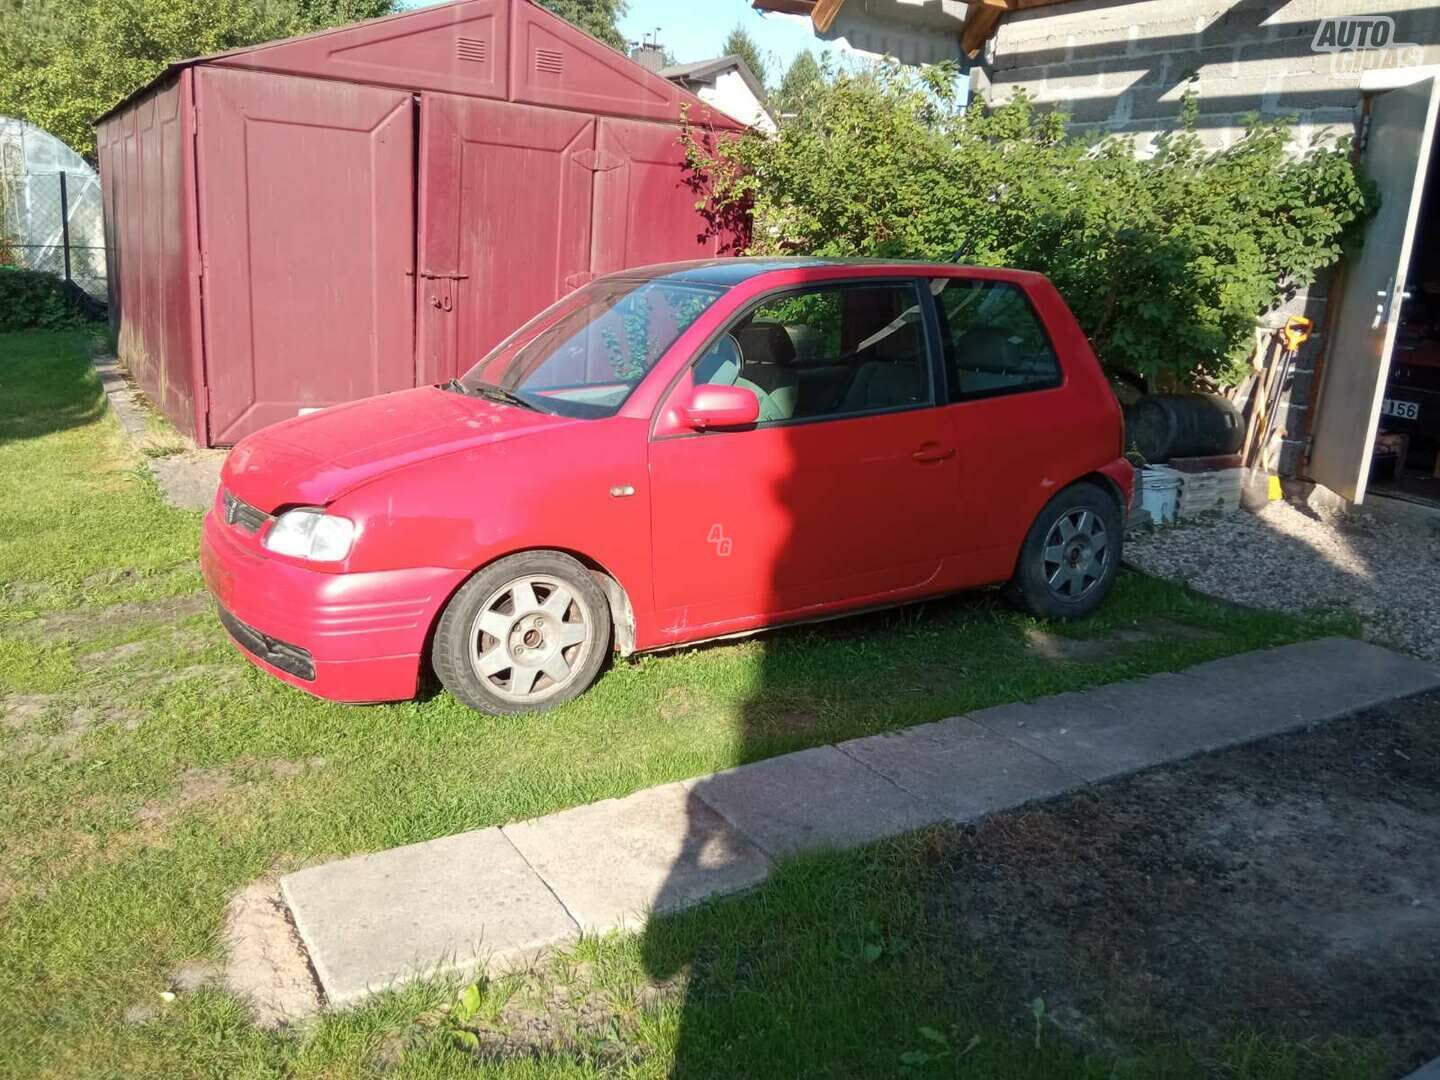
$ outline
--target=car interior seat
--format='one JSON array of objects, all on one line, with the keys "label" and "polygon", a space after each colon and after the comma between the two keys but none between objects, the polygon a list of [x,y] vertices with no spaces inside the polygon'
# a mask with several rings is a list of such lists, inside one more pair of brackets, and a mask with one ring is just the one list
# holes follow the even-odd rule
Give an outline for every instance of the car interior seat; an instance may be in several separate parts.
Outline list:
[{"label": "car interior seat", "polygon": [[859,411],[921,403],[928,398],[925,365],[920,362],[919,338],[920,325],[912,321],[875,340],[868,350],[872,358],[859,366],[843,403],[845,411]]},{"label": "car interior seat", "polygon": [[794,417],[798,398],[799,378],[795,367],[796,353],[793,342],[783,326],[771,323],[759,323],[744,327],[735,336],[741,355],[741,376],[757,386],[766,394],[779,414],[777,418]]},{"label": "car interior seat", "polygon": [[996,327],[983,325],[969,328],[956,339],[952,353],[954,360],[949,375],[963,393],[978,393],[1008,387],[1026,381],[1017,347],[1005,330]]},{"label": "car interior seat", "polygon": [[759,418],[761,422],[788,418],[793,412],[793,401],[789,411],[785,411],[764,388],[742,375],[742,354],[735,335],[727,333],[717,340],[695,365],[693,373],[694,383],[703,384],[744,387],[755,393],[760,405]]}]

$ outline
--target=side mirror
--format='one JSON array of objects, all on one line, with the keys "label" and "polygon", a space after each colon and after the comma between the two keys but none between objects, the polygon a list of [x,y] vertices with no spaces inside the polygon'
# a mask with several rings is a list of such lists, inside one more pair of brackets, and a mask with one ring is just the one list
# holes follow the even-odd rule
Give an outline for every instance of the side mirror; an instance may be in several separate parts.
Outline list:
[{"label": "side mirror", "polygon": [[694,387],[680,410],[687,424],[695,431],[752,426],[759,421],[760,403],[754,392],[744,387],[702,384]]}]

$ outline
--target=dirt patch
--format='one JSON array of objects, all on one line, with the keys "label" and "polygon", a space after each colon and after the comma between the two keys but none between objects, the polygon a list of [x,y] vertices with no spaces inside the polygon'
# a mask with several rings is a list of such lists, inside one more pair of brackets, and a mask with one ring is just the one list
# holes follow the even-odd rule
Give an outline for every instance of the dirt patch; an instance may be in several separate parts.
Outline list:
[{"label": "dirt patch", "polygon": [[222,450],[197,450],[171,444],[154,448],[155,452],[149,453],[149,466],[167,502],[179,508],[203,511],[209,509],[215,500],[222,468],[227,452]]},{"label": "dirt patch", "polygon": [[661,696],[658,706],[661,717],[666,721],[674,721],[689,715],[698,708],[698,697],[689,687],[677,686],[669,689]]},{"label": "dirt patch", "polygon": [[1125,656],[1138,646],[1164,640],[1210,640],[1220,636],[1217,632],[1190,626],[1162,618],[1140,620],[1130,626],[1099,637],[1081,639],[1062,636],[1032,626],[1025,631],[1027,649],[1046,660],[1059,663],[1102,663]]},{"label": "dirt patch", "polygon": [[549,1055],[580,1056],[591,1065],[608,1068],[634,1064],[645,1057],[644,1048],[615,1039],[617,1013],[632,1016],[667,995],[675,996],[675,984],[601,987],[590,965],[565,963],[562,970],[531,972],[485,985],[486,1004],[481,1017],[463,1026],[477,1037],[476,1053],[482,1060],[503,1061]]},{"label": "dirt patch", "polygon": [[237,893],[228,904],[224,915],[223,934],[227,959],[223,976],[225,987],[248,1003],[255,1022],[263,1028],[274,1029],[316,1014],[322,1006],[317,980],[282,897],[277,874],[261,879]]},{"label": "dirt patch", "polygon": [[176,621],[206,611],[212,604],[207,593],[195,593],[189,595],[158,600],[125,602],[98,608],[93,607],[55,613],[42,617],[38,622],[41,633],[53,639],[89,635],[108,629]]},{"label": "dirt patch", "polygon": [[324,765],[324,758],[313,758],[303,762],[284,759],[257,760],[242,758],[225,767],[201,767],[189,768],[180,773],[176,789],[164,799],[144,804],[135,811],[135,820],[152,829],[166,826],[183,813],[197,806],[215,803],[244,789],[246,783],[236,772],[260,774],[260,778],[289,779]]},{"label": "dirt patch", "polygon": [[934,854],[941,866],[932,902],[1019,980],[1024,1000],[1042,997],[1050,1014],[1073,1017],[1072,1031],[1092,1028],[1099,1043],[1165,1032],[1215,1047],[1232,1032],[1256,1028],[1299,1038],[1338,1036],[1375,1041],[1401,1072],[1440,1052],[1440,743],[1439,693],[1406,701],[1324,727],[1152,771],[1022,812],[997,816],[968,831],[945,834]]},{"label": "dirt patch", "polygon": [[[62,753],[70,760],[77,760],[82,756],[79,744],[88,731],[110,724],[120,724],[127,730],[134,731],[143,720],[143,714],[127,707],[74,704],[61,697],[46,695],[16,695],[7,699],[0,708],[0,724],[16,732],[19,737],[10,745],[9,752],[20,757],[51,753]],[[61,721],[58,730],[42,730],[52,727],[44,718],[59,713]]]},{"label": "dirt patch", "polygon": [[135,811],[135,819],[143,824],[166,825],[174,818],[197,804],[213,802],[234,790],[236,782],[228,770],[221,768],[189,768],[180,774],[177,789],[165,799],[145,804]]},{"label": "dirt patch", "polygon": [[6,696],[0,704],[0,723],[11,730],[20,731],[30,728],[47,710],[54,699],[51,695],[39,694],[26,695],[22,694],[14,694]]}]

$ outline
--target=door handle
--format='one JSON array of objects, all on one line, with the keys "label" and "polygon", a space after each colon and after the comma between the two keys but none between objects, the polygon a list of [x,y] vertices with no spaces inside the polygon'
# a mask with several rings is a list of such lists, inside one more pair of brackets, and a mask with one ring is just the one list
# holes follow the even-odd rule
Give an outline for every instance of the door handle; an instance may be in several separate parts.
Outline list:
[{"label": "door handle", "polygon": [[915,452],[912,456],[915,461],[921,463],[936,463],[952,458],[956,452],[954,448],[942,448],[935,444],[928,444]]}]

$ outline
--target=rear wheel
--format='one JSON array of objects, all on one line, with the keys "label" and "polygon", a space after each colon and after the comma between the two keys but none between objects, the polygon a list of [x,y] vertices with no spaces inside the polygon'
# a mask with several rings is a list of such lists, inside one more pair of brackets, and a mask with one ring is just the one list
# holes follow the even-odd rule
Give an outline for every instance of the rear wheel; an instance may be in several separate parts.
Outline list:
[{"label": "rear wheel", "polygon": [[1120,504],[1111,492],[1089,481],[1072,485],[1050,501],[1033,524],[1022,547],[1014,575],[1006,588],[1007,598],[1023,609],[1043,618],[1079,618],[1092,612],[1103,602],[1113,585],[1122,554],[1123,524]]},{"label": "rear wheel", "polygon": [[611,620],[607,600],[588,570],[572,557],[554,552],[535,552],[506,557],[477,573],[453,597],[442,614],[432,648],[432,664],[443,686],[467,705],[483,712],[502,715],[547,710],[578,696],[595,681],[611,645]]}]

